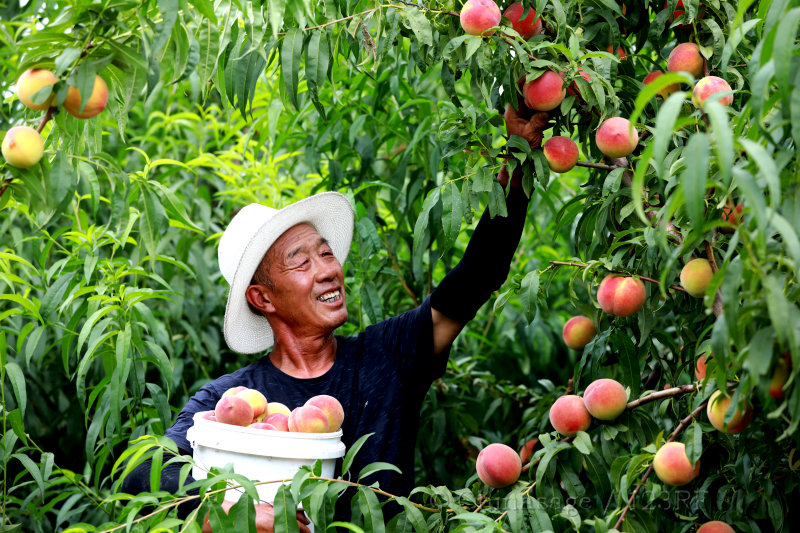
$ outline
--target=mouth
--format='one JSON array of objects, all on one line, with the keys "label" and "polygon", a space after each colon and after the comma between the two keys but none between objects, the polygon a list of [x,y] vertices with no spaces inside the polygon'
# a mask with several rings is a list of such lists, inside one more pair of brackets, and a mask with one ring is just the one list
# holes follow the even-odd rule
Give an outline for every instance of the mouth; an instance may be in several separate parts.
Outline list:
[{"label": "mouth", "polygon": [[342,300],[341,291],[338,289],[331,291],[322,295],[317,298],[318,301],[329,304],[338,302]]}]

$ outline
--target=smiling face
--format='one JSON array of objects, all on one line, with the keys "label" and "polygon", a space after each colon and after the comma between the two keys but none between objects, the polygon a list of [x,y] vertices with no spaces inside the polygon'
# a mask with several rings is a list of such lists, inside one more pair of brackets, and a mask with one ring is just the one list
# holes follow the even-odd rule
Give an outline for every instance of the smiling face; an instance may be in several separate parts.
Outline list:
[{"label": "smiling face", "polygon": [[297,336],[327,334],[348,320],[342,268],[326,240],[309,224],[299,224],[286,231],[269,249],[266,258],[271,285],[251,285],[248,289],[248,300],[255,307],[264,312],[274,329],[279,330],[283,325]]}]

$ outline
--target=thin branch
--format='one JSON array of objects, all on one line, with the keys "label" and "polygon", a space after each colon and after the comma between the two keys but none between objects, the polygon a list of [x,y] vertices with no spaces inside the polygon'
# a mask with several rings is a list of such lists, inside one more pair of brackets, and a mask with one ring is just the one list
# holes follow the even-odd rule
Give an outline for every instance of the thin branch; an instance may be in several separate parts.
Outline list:
[{"label": "thin branch", "polygon": [[701,386],[700,382],[694,384],[686,385],[682,385],[649,394],[636,400],[631,401],[626,405],[626,409],[632,409],[646,403],[669,397],[675,396],[699,390]]},{"label": "thin branch", "polygon": [[40,133],[42,132],[46,124],[52,119],[54,112],[57,108],[52,106],[48,107],[47,111],[42,120],[37,128],[37,132]]},{"label": "thin branch", "polygon": [[576,166],[591,168],[603,170],[611,171],[617,168],[622,168],[618,165],[611,165],[581,161],[576,162]]}]

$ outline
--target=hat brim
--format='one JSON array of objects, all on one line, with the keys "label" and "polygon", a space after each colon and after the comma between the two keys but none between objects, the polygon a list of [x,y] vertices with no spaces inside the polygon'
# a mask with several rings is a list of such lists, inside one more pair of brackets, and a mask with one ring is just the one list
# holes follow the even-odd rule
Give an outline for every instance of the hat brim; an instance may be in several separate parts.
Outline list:
[{"label": "hat brim", "polygon": [[247,245],[235,271],[227,301],[224,322],[224,335],[226,342],[231,349],[240,353],[256,353],[265,351],[275,343],[272,329],[264,316],[255,314],[250,310],[245,293],[258,266],[266,253],[275,241],[289,229],[298,224],[305,223],[311,224],[321,236],[327,240],[335,257],[343,265],[348,255],[352,240],[354,221],[354,214],[351,204],[345,196],[336,192],[324,192],[296,202],[278,211],[265,223],[261,226]]}]

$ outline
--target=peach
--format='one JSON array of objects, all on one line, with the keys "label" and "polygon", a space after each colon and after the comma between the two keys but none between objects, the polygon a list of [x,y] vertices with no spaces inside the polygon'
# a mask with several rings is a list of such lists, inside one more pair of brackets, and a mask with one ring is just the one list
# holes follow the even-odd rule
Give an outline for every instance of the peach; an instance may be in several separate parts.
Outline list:
[{"label": "peach", "polygon": [[223,393],[222,397],[228,396],[235,395],[239,392],[247,389],[247,387],[243,386],[237,386],[228,389]]},{"label": "peach", "polygon": [[701,299],[704,295],[713,275],[711,265],[707,259],[701,258],[696,258],[685,264],[680,273],[680,282],[682,287],[692,296]]},{"label": "peach", "polygon": [[296,408],[292,411],[288,419],[288,423],[289,431],[296,432],[319,433],[324,433],[329,432],[329,422],[327,417],[323,411],[317,407],[312,405],[306,405]]},{"label": "peach", "polygon": [[[727,202],[726,207],[722,210],[721,220],[736,227],[741,223],[742,217],[743,204],[739,203],[733,208],[731,202]],[[727,234],[731,234],[735,232],[735,228],[727,227],[720,227],[720,232]]]},{"label": "peach", "polygon": [[471,35],[492,35],[494,31],[486,31],[490,28],[500,25],[501,13],[496,3],[491,0],[467,0],[463,6],[460,15],[460,23],[465,32]]},{"label": "peach", "polygon": [[19,168],[28,168],[37,164],[43,156],[44,142],[40,134],[34,129],[28,126],[14,126],[7,131],[3,139],[1,151],[3,156],[10,165]]},{"label": "peach", "polygon": [[523,95],[525,100],[525,104],[531,109],[538,111],[549,111],[559,106],[566,96],[566,90],[563,86],[563,80],[561,76],[551,71],[546,71],[537,78],[531,81],[527,81],[523,87]]},{"label": "peach", "polygon": [[620,117],[613,117],[604,121],[598,129],[595,138],[598,149],[605,155],[612,158],[618,158],[625,157],[632,153],[638,144],[639,136],[636,128],[631,128],[631,124],[627,119]]},{"label": "peach", "polygon": [[684,444],[677,442],[668,442],[663,445],[655,455],[653,466],[656,474],[663,483],[673,486],[679,486],[687,484],[691,481],[699,474],[700,462],[698,461],[693,468],[686,454]]},{"label": "peach", "polygon": [[642,308],[646,297],[646,293],[644,285],[640,279],[631,277],[624,277],[612,274],[604,278],[599,287],[597,297],[599,303],[604,312],[617,316],[624,317],[634,314]]},{"label": "peach", "polygon": [[706,356],[707,355],[703,354],[696,360],[695,375],[698,380],[703,380],[706,376],[706,371],[707,365],[706,360]]},{"label": "peach", "polygon": [[[579,88],[576,82],[574,80],[567,89],[567,94],[576,95],[580,94]],[[578,73],[587,83],[591,83],[591,76],[579,68]]]},{"label": "peach", "polygon": [[618,382],[612,379],[603,378],[594,381],[586,387],[583,397],[586,408],[593,417],[602,420],[613,420],[625,411],[627,403],[627,395],[624,387]]},{"label": "peach", "polygon": [[739,433],[745,429],[751,423],[754,413],[752,407],[746,402],[744,402],[743,412],[737,407],[732,419],[726,426],[724,419],[731,403],[731,396],[723,396],[722,390],[717,390],[712,395],[707,406],[707,415],[711,424],[718,430],[730,434]]},{"label": "peach", "polygon": [[527,440],[520,450],[519,454],[522,463],[525,464],[529,462],[533,455],[533,450],[538,443],[538,439],[531,439]]},{"label": "peach", "polygon": [[108,98],[108,88],[106,83],[101,77],[96,75],[91,94],[84,107],[81,109],[82,96],[77,88],[70,86],[64,101],[63,105],[67,112],[77,118],[84,119],[94,117],[104,110],[106,106]]},{"label": "peach", "polygon": [[615,52],[614,53],[613,46],[609,44],[606,49],[608,53],[616,55],[620,61],[625,59],[626,57],[626,53],[623,47],[619,46]]},{"label": "peach", "polygon": [[[692,102],[696,108],[702,108],[706,100],[714,94],[721,92],[730,92],[732,90],[728,82],[723,79],[716,76],[705,76],[698,81],[695,86],[692,93]],[[724,106],[729,106],[733,100],[733,94],[720,97],[717,101]]]},{"label": "peach", "polygon": [[340,429],[344,418],[344,411],[340,402],[334,397],[327,395],[318,395],[309,399],[305,404],[305,406],[315,406],[322,410],[329,422],[329,431],[334,432]]},{"label": "peach", "polygon": [[223,396],[217,403],[214,410],[217,421],[223,423],[241,426],[246,426],[252,423],[253,419],[253,408],[245,399],[237,396]]},{"label": "peach", "polygon": [[592,320],[584,316],[576,316],[569,319],[565,324],[562,333],[563,340],[568,347],[577,350],[583,349],[596,335],[596,329]]},{"label": "peach", "polygon": [[[668,98],[669,95],[679,90],[680,88],[678,84],[671,84],[661,89],[656,93],[664,99]],[[663,75],[663,72],[660,70],[655,70],[646,75],[643,80],[643,84],[647,85]]]},{"label": "peach", "polygon": [[269,402],[267,407],[267,411],[268,415],[279,413],[284,413],[287,417],[290,415],[291,411],[287,406],[281,403],[277,402]]},{"label": "peach", "polygon": [[556,136],[547,140],[544,145],[543,150],[546,159],[551,170],[555,172],[562,173],[569,171],[575,166],[578,160],[578,146],[570,137]]},{"label": "peach", "polygon": [[673,49],[668,58],[667,70],[671,72],[676,72],[683,71],[688,72],[697,78],[703,75],[705,65],[705,61],[703,57],[700,53],[699,47],[696,43],[687,42],[680,44]]},{"label": "peach", "polygon": [[506,18],[512,23],[512,28],[526,41],[532,37],[542,32],[542,22],[541,17],[537,17],[534,9],[529,9],[527,17],[520,21],[523,11],[523,7],[521,3],[517,2],[508,7],[502,16]]},{"label": "peach", "polygon": [[288,424],[289,416],[283,413],[275,413],[267,415],[263,422],[268,423],[273,425],[277,430],[284,431],[289,431],[289,426]]},{"label": "peach", "polygon": [[773,376],[770,382],[769,391],[770,395],[775,399],[782,399],[785,395],[784,386],[788,378],[791,368],[791,361],[790,354],[787,352],[783,357],[779,358],[774,371]]},{"label": "peach", "polygon": [[711,521],[703,524],[698,528],[697,533],[735,533],[735,530],[731,526],[724,522],[720,521]]},{"label": "peach", "polygon": [[268,404],[267,399],[260,391],[253,389],[246,388],[243,390],[238,391],[235,395],[244,399],[253,407],[254,418],[259,418],[263,419],[267,412],[267,406]]},{"label": "peach", "polygon": [[505,487],[514,483],[518,480],[521,472],[522,464],[520,457],[514,450],[505,444],[497,443],[493,443],[485,447],[478,455],[476,465],[476,470],[480,479],[487,485],[494,488],[500,488]]},{"label": "peach", "polygon": [[[55,96],[52,92],[52,86],[58,81],[54,74],[50,71],[45,69],[31,69],[24,72],[17,81],[17,92],[19,100],[27,107],[34,110],[44,110],[51,106],[56,106]],[[33,101],[34,95],[45,87],[50,87],[50,96],[45,98],[43,102],[38,104]]]},{"label": "peach", "polygon": [[558,398],[551,407],[549,413],[549,418],[552,426],[561,434],[567,436],[574,436],[579,431],[584,431],[589,428],[591,422],[591,418],[582,398],[576,395],[565,395]]},{"label": "peach", "polygon": [[207,411],[201,412],[201,418],[216,422],[217,420],[215,415],[215,411],[211,410]]},{"label": "peach", "polygon": [[249,425],[250,428],[268,430],[277,431],[278,429],[273,425],[269,423],[261,422],[256,422]]}]

